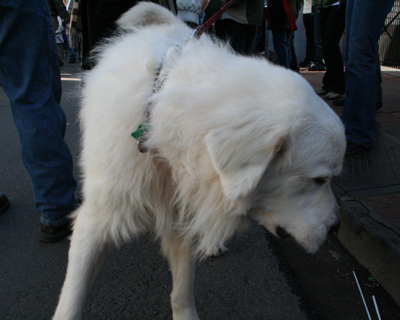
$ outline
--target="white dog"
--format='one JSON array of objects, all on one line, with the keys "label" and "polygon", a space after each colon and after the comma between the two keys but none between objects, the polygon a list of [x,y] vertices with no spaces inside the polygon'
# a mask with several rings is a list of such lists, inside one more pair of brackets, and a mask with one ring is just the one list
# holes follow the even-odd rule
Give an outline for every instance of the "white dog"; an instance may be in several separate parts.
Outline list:
[{"label": "white dog", "polygon": [[[163,252],[169,261],[173,278],[172,302],[173,320],[198,320],[193,291],[195,259],[215,252],[238,230],[246,226],[249,219],[256,220],[273,234],[289,234],[311,254],[324,242],[329,229],[338,223],[338,208],[330,187],[330,178],[340,172],[345,149],[344,129],[340,120],[300,75],[260,59],[236,55],[228,46],[206,35],[186,41],[192,30],[161,6],[149,3],[140,3],[120,18],[121,35],[101,47],[98,53],[98,65],[86,76],[81,115],[83,134],[82,164],[84,175],[84,202],[75,213],[75,221],[69,254],[68,271],[54,320],[80,319],[86,295],[96,272],[108,249],[148,231],[154,232],[161,241]],[[146,118],[146,112],[150,110],[148,138],[145,144],[150,152],[140,153],[131,134]],[[163,84],[158,93],[151,95],[157,69],[163,60],[160,80]]]}]

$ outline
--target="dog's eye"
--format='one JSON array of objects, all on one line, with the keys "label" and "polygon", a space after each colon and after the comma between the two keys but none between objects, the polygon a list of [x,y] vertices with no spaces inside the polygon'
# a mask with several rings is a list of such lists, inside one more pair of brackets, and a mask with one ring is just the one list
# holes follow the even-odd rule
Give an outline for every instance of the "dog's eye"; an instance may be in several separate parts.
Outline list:
[{"label": "dog's eye", "polygon": [[314,183],[321,185],[325,183],[328,179],[327,177],[315,177],[317,178],[313,178]]}]

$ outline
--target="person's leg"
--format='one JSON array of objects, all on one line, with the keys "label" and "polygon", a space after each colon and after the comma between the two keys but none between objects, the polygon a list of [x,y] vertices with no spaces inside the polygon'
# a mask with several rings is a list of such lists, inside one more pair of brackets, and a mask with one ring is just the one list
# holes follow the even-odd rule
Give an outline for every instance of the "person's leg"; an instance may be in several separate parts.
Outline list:
[{"label": "person's leg", "polygon": [[235,51],[240,54],[245,54],[246,44],[247,33],[246,26],[237,22],[233,20],[228,19],[230,27],[231,31],[232,29],[231,44],[232,46]]},{"label": "person's leg", "polygon": [[376,106],[376,110],[378,110],[383,107],[383,102],[382,83],[381,67],[380,62],[379,45],[378,42],[375,48],[375,54],[376,74],[376,83],[377,93]]},{"label": "person's leg", "polygon": [[265,29],[266,27],[264,18],[261,25],[258,29],[259,29],[258,32],[256,27],[256,33],[254,37],[254,43],[251,49],[254,51],[263,52],[265,51]]},{"label": "person's leg", "polygon": [[305,63],[301,66],[307,66],[311,61],[315,61],[315,50],[314,29],[314,16],[310,14],[303,14],[303,23],[305,28],[306,36],[306,56],[303,62]]},{"label": "person's leg", "polygon": [[245,54],[249,54],[251,50],[251,46],[253,43],[257,32],[257,28],[256,26],[248,25],[242,25],[245,30],[246,37],[245,38],[244,52]]},{"label": "person's leg", "polygon": [[326,54],[324,49],[326,40],[325,42],[327,26],[331,10],[331,6],[327,8],[321,9],[319,16],[319,30],[321,37],[321,45],[322,49],[321,51],[325,64],[326,71],[324,74],[322,81],[323,85],[321,89],[328,94],[329,90],[329,86],[331,74],[330,75],[331,70],[332,69],[328,68],[327,69],[325,57],[326,59]]},{"label": "person's leg", "polygon": [[225,19],[218,21],[215,25],[216,33],[217,37],[225,41],[229,41],[232,47],[236,52],[240,54],[244,54],[245,52],[246,34],[246,30],[245,26],[233,20],[229,19]]},{"label": "person's leg", "polygon": [[322,41],[322,37],[320,27],[320,13],[314,15],[314,30],[315,50],[315,56],[316,64],[323,64],[323,56]]},{"label": "person's leg", "polygon": [[348,40],[346,47],[346,97],[343,114],[343,120],[346,130],[346,136],[348,141],[354,144],[366,147],[370,147],[374,144],[376,123],[375,114],[376,110],[376,76],[375,53],[375,47],[378,40],[387,15],[393,6],[394,0],[348,0],[347,5],[347,10],[346,27]]},{"label": "person's leg", "polygon": [[75,63],[76,59],[76,56],[75,49],[71,47],[70,49],[69,60],[68,62],[71,63]]},{"label": "person's leg", "polygon": [[60,72],[53,28],[46,0],[14,0],[0,4],[0,65],[0,81],[10,101],[15,122],[18,129],[21,146],[21,153],[23,162],[31,178],[34,191],[36,207],[42,214],[41,220],[43,224],[50,226],[60,226],[68,223],[67,215],[76,207],[75,195],[76,185],[72,170],[72,157],[63,137],[66,129],[66,117],[60,106],[61,92]]},{"label": "person's leg", "polygon": [[294,38],[295,34],[294,31],[291,31],[290,34],[290,48],[291,52],[290,63],[290,69],[293,71],[300,73],[300,69],[299,69],[297,56],[295,51],[294,42]]},{"label": "person's leg", "polygon": [[345,6],[332,6],[321,11],[321,21],[324,21],[324,27],[321,23],[321,30],[324,30],[323,37],[323,50],[326,69],[326,73],[323,80],[325,90],[329,92],[343,94],[345,90],[343,60],[339,44],[345,28]]},{"label": "person's leg", "polygon": [[290,67],[291,54],[290,45],[290,31],[284,30],[282,31],[272,31],[274,48],[275,51],[277,56],[277,60],[276,63],[289,69]]}]

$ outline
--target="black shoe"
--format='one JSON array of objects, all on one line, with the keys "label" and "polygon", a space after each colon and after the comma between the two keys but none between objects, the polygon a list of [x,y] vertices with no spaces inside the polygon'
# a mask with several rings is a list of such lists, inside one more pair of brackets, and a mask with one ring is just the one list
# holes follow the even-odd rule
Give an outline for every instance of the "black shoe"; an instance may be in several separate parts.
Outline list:
[{"label": "black shoe", "polygon": [[300,68],[296,66],[291,66],[290,69],[295,72],[300,73]]},{"label": "black shoe", "polygon": [[333,100],[333,105],[335,106],[339,106],[343,107],[345,103],[345,99],[337,99]]},{"label": "black shoe", "polygon": [[316,64],[312,64],[308,69],[308,71],[326,71],[326,68],[324,64],[318,63]]},{"label": "black shoe", "polygon": [[9,207],[10,206],[10,202],[6,195],[5,195],[1,193],[0,194],[0,214],[5,212]]},{"label": "black shoe", "polygon": [[71,64],[76,62],[76,59],[74,58],[70,58],[68,62],[69,63]]},{"label": "black shoe", "polygon": [[354,143],[350,141],[347,141],[347,145],[345,153],[346,156],[351,155],[364,151],[369,150],[370,148]]},{"label": "black shoe", "polygon": [[48,226],[41,223],[41,227],[39,233],[39,241],[49,243],[55,243],[61,241],[71,233],[71,224],[69,223],[59,226]]},{"label": "black shoe", "polygon": [[298,67],[299,66],[301,68],[307,68],[312,64],[310,60],[306,60],[306,58],[303,62],[299,63]]}]

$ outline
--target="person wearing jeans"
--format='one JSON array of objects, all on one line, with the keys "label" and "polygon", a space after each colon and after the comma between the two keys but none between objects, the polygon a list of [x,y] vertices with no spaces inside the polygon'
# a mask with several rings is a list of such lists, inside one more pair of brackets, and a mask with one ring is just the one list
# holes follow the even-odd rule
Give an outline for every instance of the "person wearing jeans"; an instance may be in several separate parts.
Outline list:
[{"label": "person wearing jeans", "polygon": [[343,114],[343,120],[346,132],[347,144],[346,155],[353,154],[372,147],[375,139],[376,119],[376,102],[377,98],[376,81],[375,47],[380,37],[385,20],[394,3],[394,0],[347,0],[346,15],[346,30],[347,40],[345,46],[345,70],[346,96]]},{"label": "person wearing jeans", "polygon": [[289,69],[292,61],[292,49],[291,43],[292,33],[296,28],[290,24],[291,16],[295,22],[298,16],[299,11],[302,5],[302,1],[298,0],[288,0],[287,4],[290,10],[289,17],[286,12],[284,4],[282,0],[268,0],[268,8],[267,12],[268,22],[268,29],[272,31],[274,49],[277,57],[276,63]]},{"label": "person wearing jeans", "polygon": [[289,69],[290,67],[292,54],[291,51],[291,35],[292,31],[290,30],[279,30],[275,31],[272,31],[273,37],[273,44],[276,54],[277,59],[276,62],[277,64],[287,68]]},{"label": "person wearing jeans", "polygon": [[61,95],[61,78],[56,44],[48,6],[47,0],[0,0],[0,82],[10,101],[13,117],[19,133],[22,160],[30,176],[34,192],[34,198],[37,209],[41,212],[41,226],[39,240],[46,242],[58,242],[70,233],[70,223],[68,215],[78,205],[74,194],[76,189],[76,182],[73,176],[73,166],[72,157],[64,138],[66,126],[66,117],[60,105]]}]

